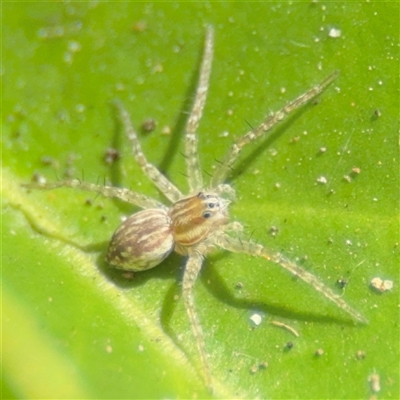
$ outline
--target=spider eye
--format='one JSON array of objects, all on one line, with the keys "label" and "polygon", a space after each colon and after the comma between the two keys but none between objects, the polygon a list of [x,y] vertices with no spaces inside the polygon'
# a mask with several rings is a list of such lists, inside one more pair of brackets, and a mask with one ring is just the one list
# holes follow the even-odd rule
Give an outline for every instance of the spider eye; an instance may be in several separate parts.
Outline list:
[{"label": "spider eye", "polygon": [[212,209],[213,208],[219,204],[217,203],[209,203],[208,202],[207,207]]},{"label": "spider eye", "polygon": [[212,215],[212,213],[210,212],[204,212],[203,215],[204,219],[205,217],[206,219],[211,217]]}]

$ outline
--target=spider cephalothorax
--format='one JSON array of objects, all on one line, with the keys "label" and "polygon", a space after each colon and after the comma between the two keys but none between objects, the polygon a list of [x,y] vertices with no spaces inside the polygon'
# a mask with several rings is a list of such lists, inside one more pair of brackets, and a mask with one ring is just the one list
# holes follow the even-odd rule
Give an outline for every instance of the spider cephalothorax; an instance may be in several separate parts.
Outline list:
[{"label": "spider cephalothorax", "polygon": [[[228,223],[228,218],[227,209],[229,202],[215,194],[200,192],[197,195],[183,199],[175,203],[171,208],[169,214],[171,218],[171,227],[175,243],[181,248],[195,245],[204,241],[210,234]],[[188,251],[177,251],[182,254],[188,254]]]},{"label": "spider cephalothorax", "polygon": [[131,190],[70,180],[52,183],[33,183],[25,186],[32,188],[51,189],[59,187],[68,187],[100,193],[108,197],[115,197],[144,209],[127,218],[115,232],[108,249],[107,262],[117,268],[138,271],[149,269],[161,263],[173,250],[187,257],[182,284],[183,297],[203,367],[206,384],[212,390],[213,385],[201,326],[195,310],[193,295],[193,288],[205,255],[217,247],[230,251],[244,253],[276,263],[303,280],[357,320],[365,322],[365,318],[325,285],[314,275],[278,253],[271,252],[260,244],[244,240],[231,233],[241,229],[240,224],[236,222],[229,222],[227,209],[229,202],[221,194],[232,195],[233,189],[224,182],[243,148],[247,145],[263,135],[293,111],[321,93],[337,77],[337,71],[289,103],[279,111],[272,113],[258,126],[237,139],[216,167],[208,185],[204,185],[197,151],[197,128],[202,115],[208,89],[213,49],[213,31],[208,27],[206,35],[204,54],[200,70],[199,80],[191,112],[187,122],[185,134],[185,154],[190,195],[185,195],[147,160],[143,153],[136,133],[132,126],[129,115],[120,102],[116,104],[127,137],[130,141],[135,159],[146,175],[170,202],[168,206],[143,194]]}]

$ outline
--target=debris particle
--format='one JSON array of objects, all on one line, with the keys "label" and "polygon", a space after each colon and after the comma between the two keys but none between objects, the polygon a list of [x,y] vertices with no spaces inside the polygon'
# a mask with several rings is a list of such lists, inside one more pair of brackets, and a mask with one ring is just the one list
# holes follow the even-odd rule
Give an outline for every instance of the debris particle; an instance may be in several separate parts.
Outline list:
[{"label": "debris particle", "polygon": [[337,283],[337,285],[340,289],[344,289],[344,288],[348,283],[349,282],[345,279],[343,278],[339,278],[341,279],[338,279],[336,283]]},{"label": "debris particle", "polygon": [[107,148],[104,155],[104,159],[105,163],[109,165],[113,165],[120,157],[120,154],[118,150],[113,148]]},{"label": "debris particle", "polygon": [[361,168],[357,167],[353,167],[348,175],[344,175],[342,179],[350,183],[352,180],[354,178],[361,173]]},{"label": "debris particle", "polygon": [[165,135],[169,135],[171,134],[171,130],[170,126],[167,125],[163,127],[161,131],[161,134]]},{"label": "debris particle", "polygon": [[113,349],[111,345],[107,345],[106,348],[106,352],[108,353],[112,353]]},{"label": "debris particle", "polygon": [[293,144],[297,143],[300,139],[300,137],[298,136],[293,137],[292,140],[291,138],[289,142]]},{"label": "debris particle", "polygon": [[344,175],[343,178],[344,181],[350,183],[351,183],[352,180],[350,176],[348,175]]},{"label": "debris particle", "polygon": [[393,281],[391,280],[382,280],[382,279],[378,277],[375,277],[371,280],[370,285],[371,287],[377,291],[381,293],[391,290],[393,287]]},{"label": "debris particle", "polygon": [[251,366],[250,371],[252,374],[256,374],[254,373],[258,372],[258,365],[255,364]]},{"label": "debris particle", "polygon": [[365,351],[362,350],[358,350],[356,353],[356,359],[359,360],[365,359],[366,355]]},{"label": "debris particle", "polygon": [[45,185],[47,181],[45,177],[42,175],[38,173],[34,173],[31,179],[33,183],[34,182],[37,183],[41,185]]},{"label": "debris particle", "polygon": [[303,256],[299,258],[300,262],[304,263],[305,262],[308,260],[308,255],[303,255]]},{"label": "debris particle", "polygon": [[238,282],[235,284],[235,288],[238,289],[242,289],[244,286],[242,282]]},{"label": "debris particle", "polygon": [[155,130],[156,126],[157,126],[157,122],[152,118],[148,118],[143,122],[141,127],[143,132],[145,133],[149,133]]},{"label": "debris particle", "polygon": [[43,156],[41,159],[41,163],[44,165],[48,166],[52,166],[56,167],[57,166],[57,162],[50,156]]},{"label": "debris particle", "polygon": [[322,184],[327,184],[327,180],[326,177],[322,176],[321,176],[317,178],[317,183]]},{"label": "debris particle", "polygon": [[261,324],[262,320],[262,316],[260,314],[256,313],[254,313],[250,318],[251,321],[257,326]]},{"label": "debris particle", "polygon": [[67,47],[69,52],[74,53],[79,52],[81,49],[81,44],[79,42],[72,40],[68,42]]},{"label": "debris particle", "polygon": [[258,372],[267,368],[268,367],[268,363],[265,361],[262,362],[254,364],[250,367],[250,373],[253,374],[257,373]]},{"label": "debris particle", "polygon": [[133,24],[132,29],[134,32],[139,33],[140,33],[147,29],[147,22],[142,20],[140,20]]},{"label": "debris particle", "polygon": [[259,364],[259,369],[266,369],[268,366],[268,362],[266,361],[264,361]]},{"label": "debris particle", "polygon": [[272,237],[276,237],[276,236],[279,231],[279,229],[275,226],[271,226],[269,229],[269,233]]},{"label": "debris particle", "polygon": [[381,111],[379,109],[375,109],[373,113],[373,119],[377,119],[381,117],[382,115]]},{"label": "debris particle", "polygon": [[285,329],[292,333],[294,336],[298,337],[300,336],[296,330],[288,325],[279,321],[276,321],[274,320],[270,322],[272,325],[284,328]]},{"label": "debris particle", "polygon": [[87,107],[83,104],[79,103],[75,105],[75,108],[76,112],[81,113],[85,112],[86,108]]},{"label": "debris particle", "polygon": [[324,353],[323,349],[320,348],[315,351],[315,356],[320,357],[324,354]]},{"label": "debris particle", "polygon": [[333,38],[337,38],[341,36],[341,30],[336,28],[331,28],[328,33],[329,37]]},{"label": "debris particle", "polygon": [[160,63],[159,63],[155,65],[154,66],[152,70],[153,73],[159,73],[163,72],[163,65]]},{"label": "debris particle", "polygon": [[276,156],[278,153],[279,152],[275,149],[272,148],[268,150],[271,156]]},{"label": "debris particle", "polygon": [[294,343],[290,341],[286,343],[285,348],[285,349],[290,350],[294,347]]},{"label": "debris particle", "polygon": [[380,376],[376,373],[374,373],[369,376],[368,381],[369,381],[371,386],[371,390],[376,393],[377,393],[381,390],[380,381]]}]

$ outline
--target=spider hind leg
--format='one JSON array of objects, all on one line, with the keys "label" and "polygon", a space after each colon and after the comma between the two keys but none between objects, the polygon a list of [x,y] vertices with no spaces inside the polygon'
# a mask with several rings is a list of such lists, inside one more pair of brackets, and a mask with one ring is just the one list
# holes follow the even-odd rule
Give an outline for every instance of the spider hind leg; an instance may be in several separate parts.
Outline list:
[{"label": "spider hind leg", "polygon": [[195,307],[194,301],[193,290],[196,280],[202,265],[203,258],[199,253],[194,253],[189,256],[186,264],[182,284],[182,292],[186,310],[189,317],[190,322],[193,335],[196,341],[197,348],[200,356],[205,380],[207,386],[211,393],[213,389],[211,374],[206,351],[203,332]]},{"label": "spider hind leg", "polygon": [[343,298],[335,293],[314,275],[295,263],[289,260],[281,254],[268,251],[263,245],[248,241],[243,241],[239,239],[231,237],[225,233],[222,233],[216,236],[216,243],[222,248],[226,250],[238,253],[245,253],[250,255],[264,258],[279,265],[304,281],[331,301],[338,307],[349,314],[353,319],[364,324],[368,322],[364,316],[354,309],[343,300]]}]

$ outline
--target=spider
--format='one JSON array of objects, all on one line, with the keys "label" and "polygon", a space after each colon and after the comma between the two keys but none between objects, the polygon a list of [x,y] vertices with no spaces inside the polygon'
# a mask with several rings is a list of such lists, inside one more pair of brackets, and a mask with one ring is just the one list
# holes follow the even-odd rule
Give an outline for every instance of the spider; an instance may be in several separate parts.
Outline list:
[{"label": "spider", "polygon": [[280,110],[271,114],[258,126],[236,140],[216,167],[208,185],[203,182],[198,154],[198,139],[196,133],[201,118],[207,95],[213,55],[213,29],[209,26],[206,31],[204,48],[197,86],[191,111],[186,123],[185,138],[185,154],[188,182],[190,190],[188,195],[184,194],[153,165],[148,162],[142,150],[128,113],[119,101],[114,102],[125,132],[132,147],[134,157],[144,173],[170,202],[168,206],[143,194],[126,189],[83,182],[73,179],[50,183],[33,183],[24,185],[29,188],[44,189],[52,189],[66,187],[100,193],[105,196],[117,198],[144,209],[128,217],[118,228],[112,237],[106,258],[107,263],[119,269],[133,271],[143,271],[159,265],[173,250],[187,258],[182,280],[182,294],[201,362],[206,385],[212,392],[213,384],[202,329],[195,307],[193,289],[205,256],[218,247],[228,251],[256,256],[278,264],[313,287],[358,321],[366,322],[365,318],[325,285],[315,276],[281,254],[274,254],[260,244],[250,241],[241,240],[236,233],[242,230],[239,222],[229,222],[228,211],[229,204],[234,198],[234,189],[224,182],[243,148],[265,134],[292,112],[316,97],[337,77],[338,73],[334,72],[319,84],[313,87],[290,102]]}]

